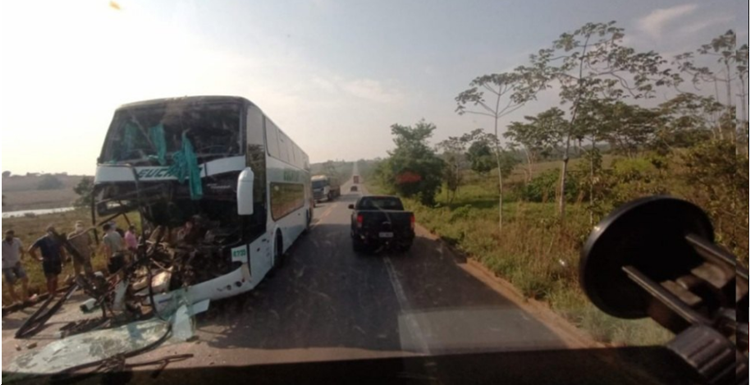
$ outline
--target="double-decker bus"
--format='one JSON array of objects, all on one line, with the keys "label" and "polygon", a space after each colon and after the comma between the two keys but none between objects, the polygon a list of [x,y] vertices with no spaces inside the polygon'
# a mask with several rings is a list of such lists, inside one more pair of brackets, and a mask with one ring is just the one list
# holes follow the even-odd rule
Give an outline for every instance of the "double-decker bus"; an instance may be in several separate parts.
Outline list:
[{"label": "double-decker bus", "polygon": [[313,210],[309,159],[306,153],[254,104],[245,98],[222,96],[200,96],[144,101],[124,105],[116,110],[97,163],[92,206],[92,223],[101,224],[123,214],[130,224],[132,215],[137,212],[142,226],[141,254],[153,260],[152,268],[169,272],[169,283],[166,289],[151,298],[157,305],[168,302],[177,289],[193,303],[229,297],[253,289],[271,269],[279,265],[290,246],[310,226]]}]

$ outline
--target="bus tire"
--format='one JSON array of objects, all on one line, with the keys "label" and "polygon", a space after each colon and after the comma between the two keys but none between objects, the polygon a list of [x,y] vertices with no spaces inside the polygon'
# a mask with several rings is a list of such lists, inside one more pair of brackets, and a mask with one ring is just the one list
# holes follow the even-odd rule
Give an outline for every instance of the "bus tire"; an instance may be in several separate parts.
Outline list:
[{"label": "bus tire", "polygon": [[311,214],[309,210],[307,211],[306,212],[306,222],[305,227],[303,231],[303,234],[307,234],[310,232],[311,218]]}]

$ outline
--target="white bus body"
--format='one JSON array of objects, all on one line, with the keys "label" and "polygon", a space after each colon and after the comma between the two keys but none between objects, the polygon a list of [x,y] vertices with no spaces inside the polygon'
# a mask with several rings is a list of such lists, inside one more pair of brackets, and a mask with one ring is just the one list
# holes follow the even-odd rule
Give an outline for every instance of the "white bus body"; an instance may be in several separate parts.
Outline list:
[{"label": "white bus body", "polygon": [[[312,196],[308,156],[257,107],[245,98],[209,96],[154,100],[123,105],[116,112],[97,165],[91,219],[138,211],[143,219],[143,227],[171,235],[186,222],[191,222],[198,241],[187,246],[169,238],[176,256],[180,250],[199,250],[198,255],[189,259],[191,266],[184,266],[175,256],[173,270],[187,272],[180,276],[172,275],[171,290],[153,296],[158,306],[165,306],[177,292],[192,303],[229,297],[248,291],[257,286],[292,244],[309,226],[312,219]],[[197,162],[196,178],[179,181],[179,161],[186,142],[190,143]],[[243,172],[250,177],[251,188],[240,188],[239,178]],[[192,190],[198,183],[203,192]]]}]

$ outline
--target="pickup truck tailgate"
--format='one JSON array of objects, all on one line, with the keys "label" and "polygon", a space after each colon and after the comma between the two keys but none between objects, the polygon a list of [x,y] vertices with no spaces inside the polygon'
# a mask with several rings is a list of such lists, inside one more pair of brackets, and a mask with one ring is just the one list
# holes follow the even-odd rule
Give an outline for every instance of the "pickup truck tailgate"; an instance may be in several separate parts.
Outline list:
[{"label": "pickup truck tailgate", "polygon": [[363,215],[362,232],[368,234],[377,234],[381,232],[392,232],[396,234],[411,234],[411,219],[412,213],[404,211],[378,210],[368,210],[359,212]]}]

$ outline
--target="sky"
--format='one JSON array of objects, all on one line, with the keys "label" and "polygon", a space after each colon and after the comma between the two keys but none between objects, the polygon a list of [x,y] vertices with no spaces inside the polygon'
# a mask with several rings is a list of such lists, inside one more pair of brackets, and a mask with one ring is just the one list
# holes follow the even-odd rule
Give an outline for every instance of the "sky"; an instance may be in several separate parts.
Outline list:
[{"label": "sky", "polygon": [[[590,22],[615,21],[626,30],[626,43],[639,50],[655,50],[666,56],[692,50],[729,29],[737,31],[739,43],[748,41],[748,2],[739,0],[681,1],[609,1],[587,0],[562,1],[508,0],[418,1],[386,0],[374,1],[292,0],[262,1],[147,1],[143,0],[29,1],[6,0],[0,3],[0,138],[2,154],[0,168],[21,174],[28,172],[63,172],[92,175],[113,113],[119,105],[139,100],[190,95],[238,95],[253,101],[316,162],[332,159],[355,160],[386,156],[393,145],[389,127],[393,124],[414,124],[422,118],[437,125],[432,143],[478,128],[491,128],[490,118],[455,114],[455,98],[476,76],[507,71],[528,62],[528,55],[550,45],[560,34]],[[557,104],[554,94],[544,96],[502,120],[502,125]]]}]

